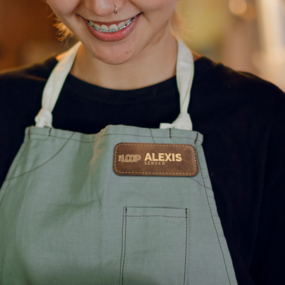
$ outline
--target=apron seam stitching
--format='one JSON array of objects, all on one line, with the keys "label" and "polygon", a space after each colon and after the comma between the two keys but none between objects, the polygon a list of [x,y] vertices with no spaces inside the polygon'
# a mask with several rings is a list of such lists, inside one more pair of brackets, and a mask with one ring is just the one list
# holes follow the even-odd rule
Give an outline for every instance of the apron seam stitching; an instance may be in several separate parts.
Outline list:
[{"label": "apron seam stitching", "polygon": [[30,170],[19,175],[14,177],[12,177],[8,179],[7,180],[7,181],[24,176],[24,175],[32,172],[38,169],[43,166],[49,162],[54,158],[62,151],[69,141],[74,134],[74,132],[66,141],[56,154],[54,154],[51,158],[40,165],[31,170]]},{"label": "apron seam stitching", "polygon": [[205,192],[207,200],[208,205],[210,212],[213,224],[215,229],[216,235],[218,240],[222,255],[226,271],[228,279],[230,285],[232,284],[229,276],[228,269],[226,263],[224,254],[221,243],[217,230],[216,225],[214,221],[212,210],[210,206],[208,195],[206,189],[206,187],[202,171],[199,160],[198,161],[199,167],[201,170],[201,174],[204,185]]},{"label": "apron seam stitching", "polygon": [[[5,179],[5,181],[9,181],[13,178],[13,174],[14,174],[19,164],[23,157],[29,143],[28,141],[21,156],[18,161],[18,162],[15,167],[13,173],[11,175],[12,177]],[[9,185],[9,183],[6,189],[7,190]]]},{"label": "apron seam stitching", "polygon": [[153,131],[149,128],[151,136],[152,139],[154,144],[155,144],[155,142],[152,132]]},{"label": "apron seam stitching", "polygon": [[[125,229],[124,244],[124,255],[123,259],[122,272],[122,285],[124,284],[124,268],[125,264],[126,250],[126,236],[127,220],[127,215],[125,215]],[[127,206],[125,209],[125,213],[127,214]]]},{"label": "apron seam stitching", "polygon": [[207,189],[213,190],[213,189],[202,184],[197,180],[193,179],[195,178],[189,177],[190,179],[194,181],[201,186],[206,188]]},{"label": "apron seam stitching", "polygon": [[[113,133],[115,134],[108,134],[104,135],[97,139],[93,141],[85,141],[73,139],[69,139],[72,141],[76,141],[84,143],[93,143],[97,141],[106,136],[115,135],[120,135],[131,136],[142,137],[151,138],[151,136],[136,135],[128,134],[123,134],[117,133],[119,134]],[[42,136],[51,137],[62,139],[66,139],[67,138],[57,136],[47,135],[49,136],[45,135],[36,133],[31,133],[31,136],[34,135]],[[171,138],[185,139],[189,139],[195,141],[195,140],[195,139],[187,137],[173,137]],[[163,138],[168,138],[169,140],[169,136],[167,137],[153,137],[158,139]],[[196,141],[201,142],[203,141],[197,140]],[[74,132],[73,134],[75,134]],[[27,134],[26,136],[28,136]]]},{"label": "apron seam stitching", "polygon": [[[182,218],[186,220],[186,232],[185,251],[184,272],[184,278],[183,285],[185,285],[186,276],[187,264],[187,252],[188,234],[188,210],[186,207],[185,212],[185,216],[174,216],[156,215],[129,215],[125,214],[124,216],[125,224],[124,246],[124,252],[122,270],[122,285],[124,284],[124,268],[125,264],[126,248],[126,233],[127,221],[127,217],[161,217],[178,218]],[[125,213],[127,213],[127,206],[125,209]]]},{"label": "apron seam stitching", "polygon": [[175,218],[185,218],[185,216],[173,216],[157,215],[125,215],[125,217],[160,217]]},{"label": "apron seam stitching", "polygon": [[[15,167],[12,173],[11,172],[11,176],[13,176],[13,175],[15,172],[19,164],[23,157],[29,143],[28,141],[21,156],[18,161],[18,162]],[[1,199],[0,198],[0,203],[1,205],[1,201],[3,201],[3,199],[5,195],[5,194],[8,190],[10,185],[10,183],[13,177],[11,177],[12,178],[6,179],[5,178],[4,182],[8,181],[8,184],[4,191],[4,193]]]},{"label": "apron seam stitching", "polygon": [[183,285],[185,285],[186,278],[187,262],[187,252],[188,236],[188,210],[186,207],[185,211],[186,229],[186,236],[185,251],[185,258],[184,273],[184,280]]}]

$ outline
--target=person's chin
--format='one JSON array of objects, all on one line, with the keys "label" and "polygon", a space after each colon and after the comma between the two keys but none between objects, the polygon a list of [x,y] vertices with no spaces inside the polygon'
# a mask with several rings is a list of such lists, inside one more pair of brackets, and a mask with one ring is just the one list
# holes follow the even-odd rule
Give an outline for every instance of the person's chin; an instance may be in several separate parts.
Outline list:
[{"label": "person's chin", "polygon": [[106,53],[104,55],[100,55],[96,57],[100,59],[100,61],[101,61],[107,64],[112,65],[121,65],[125,63],[126,63],[132,59],[132,56],[117,54],[119,55],[115,55]]},{"label": "person's chin", "polygon": [[127,41],[123,43],[112,43],[112,45],[97,45],[96,49],[93,50],[93,56],[100,60],[101,61],[107,64],[114,65],[118,65],[123,64],[129,61],[134,57],[136,53],[136,49],[134,44],[130,41],[131,42]]}]

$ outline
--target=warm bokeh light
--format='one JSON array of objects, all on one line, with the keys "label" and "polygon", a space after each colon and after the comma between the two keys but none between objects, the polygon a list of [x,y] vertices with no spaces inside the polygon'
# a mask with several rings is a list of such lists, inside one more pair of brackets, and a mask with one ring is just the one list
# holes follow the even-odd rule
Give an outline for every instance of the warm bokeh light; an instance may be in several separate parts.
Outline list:
[{"label": "warm bokeh light", "polygon": [[[185,28],[180,36],[191,49],[214,60],[219,61],[234,69],[250,72],[269,80],[273,82],[285,90],[285,82],[283,78],[285,73],[285,0],[180,0],[178,4],[178,11],[185,19]],[[53,54],[59,53],[65,50],[75,42],[71,42],[68,44],[59,42],[56,37],[56,30],[53,26],[55,21],[51,11],[45,1],[35,0],[14,0],[0,1],[0,71],[35,62],[40,61]]]},{"label": "warm bokeh light", "polygon": [[247,2],[244,0],[230,0],[228,6],[229,4],[229,8],[232,13],[236,15],[242,15],[246,12],[247,8]]}]

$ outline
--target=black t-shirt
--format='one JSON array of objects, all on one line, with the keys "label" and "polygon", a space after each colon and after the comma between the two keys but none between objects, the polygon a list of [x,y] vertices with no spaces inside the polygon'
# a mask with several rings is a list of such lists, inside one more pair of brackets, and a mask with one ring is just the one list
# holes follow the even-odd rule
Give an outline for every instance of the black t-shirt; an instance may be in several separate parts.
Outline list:
[{"label": "black t-shirt", "polygon": [[[275,86],[248,73],[239,73],[203,57],[195,62],[195,74],[189,110],[194,129],[204,135],[203,146],[219,214],[234,266],[238,282],[242,285],[285,285],[285,100],[285,94]],[[122,124],[140,127],[157,128],[161,122],[172,123],[179,115],[179,97],[175,77],[155,85],[136,90],[125,91],[111,90],[89,84],[69,75],[53,112],[53,127],[60,129],[90,134],[96,133],[109,124]],[[51,58],[43,63],[0,75],[0,185],[2,184],[9,168],[23,140],[25,128],[34,124],[34,119],[41,108],[42,92],[48,77],[57,62],[55,58]]]}]

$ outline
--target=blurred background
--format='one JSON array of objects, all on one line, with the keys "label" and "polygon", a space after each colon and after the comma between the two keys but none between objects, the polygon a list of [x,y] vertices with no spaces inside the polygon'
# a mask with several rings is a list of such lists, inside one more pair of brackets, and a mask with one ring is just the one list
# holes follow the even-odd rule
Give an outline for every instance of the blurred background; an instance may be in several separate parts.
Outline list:
[{"label": "blurred background", "polygon": [[[278,85],[281,89],[285,90],[285,0],[180,0],[177,8],[185,20],[185,30],[180,34],[186,44],[193,50],[214,60],[222,63],[234,69],[253,73]],[[74,40],[60,42],[55,27],[55,18],[48,6],[41,0],[0,0],[0,72],[42,60],[50,56],[63,52],[74,43]]]}]

